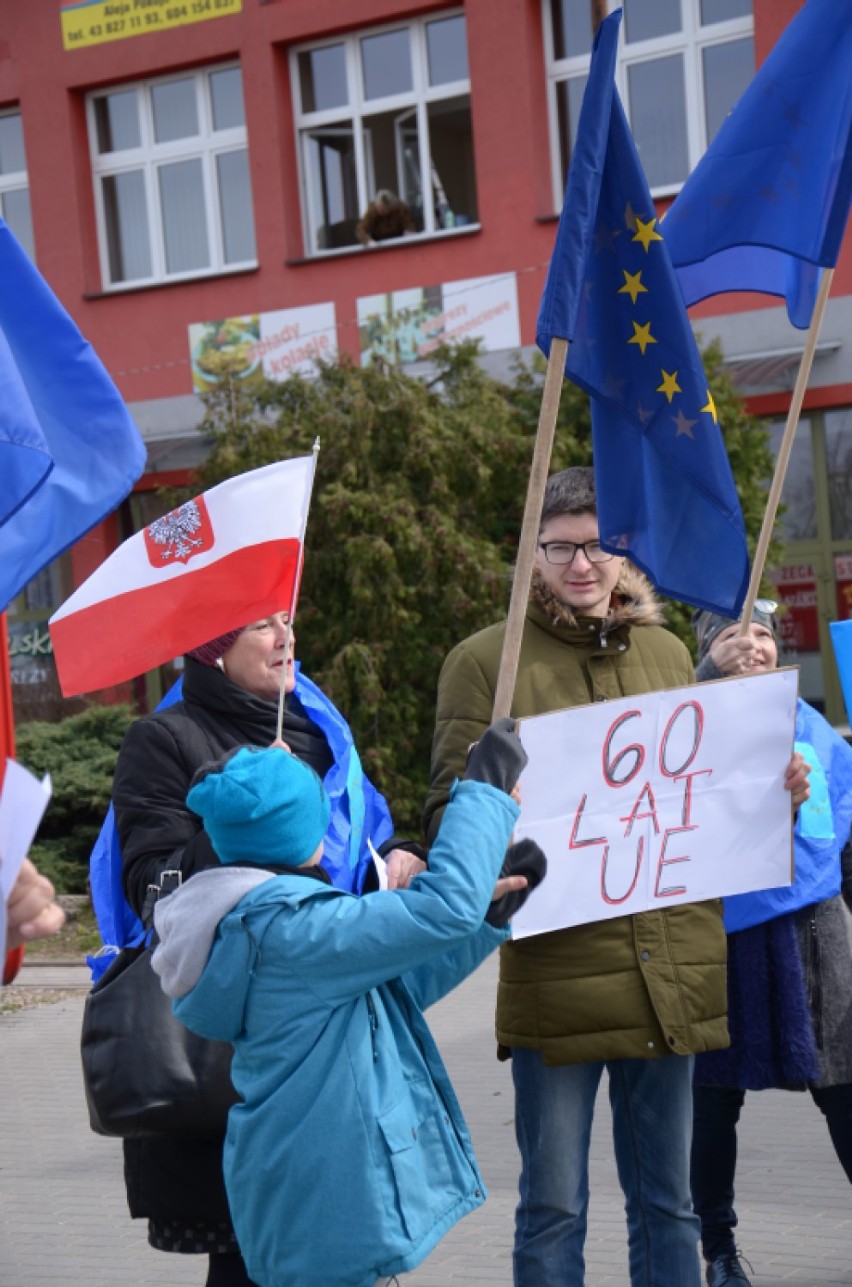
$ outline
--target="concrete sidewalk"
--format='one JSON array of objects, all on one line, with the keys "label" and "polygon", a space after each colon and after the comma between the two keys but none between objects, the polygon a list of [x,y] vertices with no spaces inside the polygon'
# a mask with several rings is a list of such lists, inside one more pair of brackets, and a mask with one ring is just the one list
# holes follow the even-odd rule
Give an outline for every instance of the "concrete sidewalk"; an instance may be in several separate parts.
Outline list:
[{"label": "concrete sidewalk", "polygon": [[[130,1222],[125,1205],[119,1142],[94,1136],[89,1130],[79,1068],[78,1040],[83,999],[78,987],[87,983],[88,971],[28,966],[9,992],[34,986],[73,987],[53,1003],[0,1016],[0,1074],[3,1086],[0,1163],[0,1286],[10,1287],[201,1287],[205,1276],[202,1259],[157,1253],[147,1246],[144,1224]],[[769,1092],[749,1096],[741,1125],[738,1188],[740,1241],[754,1268],[754,1287],[779,1287],[786,1284],[852,1284],[852,1193],[830,1145],[823,1121],[809,1096]],[[493,959],[429,1016],[466,1112],[490,1193],[486,1206],[456,1227],[418,1271],[402,1280],[411,1287],[511,1287],[510,1255],[517,1169],[510,1070],[496,1061],[491,1027],[496,965]],[[609,1110],[605,1097],[600,1100],[592,1148],[592,1201],[587,1252],[587,1287],[627,1286],[624,1220],[609,1136]]]}]

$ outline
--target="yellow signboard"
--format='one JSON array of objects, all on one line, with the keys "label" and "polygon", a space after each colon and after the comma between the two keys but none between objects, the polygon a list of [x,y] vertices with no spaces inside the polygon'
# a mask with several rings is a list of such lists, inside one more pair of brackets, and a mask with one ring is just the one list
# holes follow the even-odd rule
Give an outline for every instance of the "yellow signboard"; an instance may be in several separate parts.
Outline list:
[{"label": "yellow signboard", "polygon": [[63,42],[65,50],[76,49],[172,28],[242,12],[242,0],[78,0],[63,5],[61,11]]}]

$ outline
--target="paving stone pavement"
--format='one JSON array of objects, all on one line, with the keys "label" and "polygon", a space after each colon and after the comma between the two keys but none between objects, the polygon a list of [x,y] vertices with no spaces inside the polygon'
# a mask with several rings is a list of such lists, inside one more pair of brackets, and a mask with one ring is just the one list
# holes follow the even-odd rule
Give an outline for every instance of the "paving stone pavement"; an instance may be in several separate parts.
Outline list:
[{"label": "paving stone pavement", "polygon": [[[128,1219],[121,1176],[120,1143],[98,1137],[89,1131],[79,1069],[78,1036],[87,971],[31,966],[11,988],[78,985],[51,1003],[0,1015],[0,1287],[201,1287],[205,1276],[202,1258],[167,1255],[149,1249],[143,1225]],[[852,1284],[852,1195],[830,1145],[823,1121],[809,1096],[766,1092],[749,1096],[741,1124],[738,1199],[740,1241],[754,1267],[753,1287],[782,1287],[786,1284]],[[483,1208],[457,1225],[418,1271],[401,1280],[408,1287],[511,1287],[510,1247],[517,1172],[510,1071],[495,1059],[491,1025],[496,965],[491,961],[429,1014],[468,1119],[491,1196]],[[592,1199],[588,1240],[586,1287],[627,1286],[624,1221],[609,1137],[609,1112],[605,1097],[599,1103],[592,1147]]]}]

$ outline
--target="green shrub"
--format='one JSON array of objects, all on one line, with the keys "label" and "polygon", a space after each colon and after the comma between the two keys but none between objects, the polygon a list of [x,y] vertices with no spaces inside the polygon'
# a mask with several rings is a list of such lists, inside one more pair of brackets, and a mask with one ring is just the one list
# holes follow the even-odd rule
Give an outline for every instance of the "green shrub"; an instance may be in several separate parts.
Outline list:
[{"label": "green shrub", "polygon": [[87,891],[89,854],[108,807],[117,752],[129,725],[136,716],[130,706],[93,706],[58,723],[34,722],[18,726],[16,733],[16,755],[18,760],[39,777],[49,772],[52,783],[52,796],[31,853],[34,862],[53,882],[59,893],[79,894]]}]

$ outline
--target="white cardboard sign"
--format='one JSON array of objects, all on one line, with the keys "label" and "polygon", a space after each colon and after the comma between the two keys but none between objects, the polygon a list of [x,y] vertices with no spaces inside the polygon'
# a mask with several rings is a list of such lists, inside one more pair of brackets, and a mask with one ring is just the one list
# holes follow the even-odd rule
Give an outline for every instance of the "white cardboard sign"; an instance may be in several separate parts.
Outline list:
[{"label": "white cardboard sign", "polygon": [[519,733],[530,760],[521,780],[522,806],[514,838],[533,837],[549,858],[547,877],[512,920],[512,935],[517,938],[647,910],[792,883],[792,810],[782,779],[793,748],[797,693],[797,670],[792,668],[601,703],[519,720]]}]

